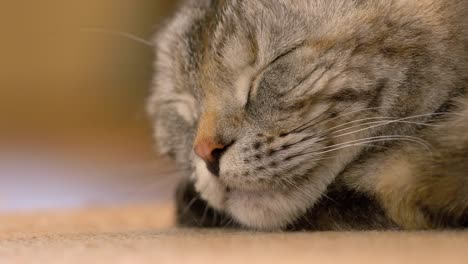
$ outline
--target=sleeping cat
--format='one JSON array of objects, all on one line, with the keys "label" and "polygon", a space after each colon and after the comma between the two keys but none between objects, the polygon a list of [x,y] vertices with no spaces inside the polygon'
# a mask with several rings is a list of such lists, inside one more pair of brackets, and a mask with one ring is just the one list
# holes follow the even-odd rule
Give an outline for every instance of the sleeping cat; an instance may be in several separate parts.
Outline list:
[{"label": "sleeping cat", "polygon": [[187,177],[179,186],[177,197],[179,225],[188,226],[211,227],[237,227],[261,230],[348,230],[462,228],[468,225],[468,0],[185,0],[173,18],[155,38],[156,52],[154,91],[148,102],[148,110],[154,123],[155,135],[160,152],[173,157]]}]

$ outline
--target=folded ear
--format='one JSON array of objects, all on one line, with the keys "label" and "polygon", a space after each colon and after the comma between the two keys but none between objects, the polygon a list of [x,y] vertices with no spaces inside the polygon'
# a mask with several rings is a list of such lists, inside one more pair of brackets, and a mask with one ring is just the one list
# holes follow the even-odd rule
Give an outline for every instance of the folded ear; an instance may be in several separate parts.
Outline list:
[{"label": "folded ear", "polygon": [[151,106],[149,112],[154,130],[154,136],[156,140],[157,148],[160,154],[169,156],[181,163],[187,164],[190,159],[192,146],[196,131],[196,125],[194,121],[188,119],[184,116],[180,114],[180,108],[183,107],[184,102],[179,102],[165,103],[161,100],[157,100],[149,103]]}]

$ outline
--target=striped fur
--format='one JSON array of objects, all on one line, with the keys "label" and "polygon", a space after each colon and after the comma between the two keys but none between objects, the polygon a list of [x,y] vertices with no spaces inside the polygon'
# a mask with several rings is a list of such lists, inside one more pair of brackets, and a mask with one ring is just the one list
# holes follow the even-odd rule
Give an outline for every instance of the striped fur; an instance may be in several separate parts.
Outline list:
[{"label": "striped fur", "polygon": [[[205,226],[210,222],[219,224],[220,219],[209,219],[208,215],[222,215],[225,226],[237,226],[265,230],[288,229],[312,229],[316,230],[393,228],[416,229],[462,227],[468,224],[468,38],[468,0],[186,0],[174,17],[155,38],[156,54],[154,89],[148,103],[148,111],[154,120],[155,136],[161,153],[171,155],[187,172],[188,177],[179,190],[179,218],[181,223]],[[229,146],[220,158],[220,177],[214,177],[192,150],[195,139],[212,137]]]}]

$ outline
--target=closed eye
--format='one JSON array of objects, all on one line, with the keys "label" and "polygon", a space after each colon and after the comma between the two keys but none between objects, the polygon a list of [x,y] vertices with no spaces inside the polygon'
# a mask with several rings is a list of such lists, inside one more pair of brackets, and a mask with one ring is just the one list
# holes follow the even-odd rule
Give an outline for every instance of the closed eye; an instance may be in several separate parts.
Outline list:
[{"label": "closed eye", "polygon": [[302,47],[302,44],[301,44],[292,48],[281,54],[272,60],[265,69],[269,67],[269,66],[274,64],[278,61],[287,56],[291,54],[301,47]]},{"label": "closed eye", "polygon": [[256,94],[259,82],[260,82],[261,78],[266,70],[273,65],[285,57],[286,57],[293,53],[297,50],[303,46],[302,42],[301,44],[298,45],[293,47],[282,53],[276,57],[269,63],[264,67],[256,73],[250,82],[246,99],[244,106],[244,109],[247,109],[249,104],[251,100]]}]

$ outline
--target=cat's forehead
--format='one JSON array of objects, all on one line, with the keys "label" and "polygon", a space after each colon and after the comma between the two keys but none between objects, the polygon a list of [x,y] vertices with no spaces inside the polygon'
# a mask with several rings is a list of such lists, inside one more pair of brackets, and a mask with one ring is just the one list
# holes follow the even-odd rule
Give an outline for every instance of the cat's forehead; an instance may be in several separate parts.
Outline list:
[{"label": "cat's forehead", "polygon": [[[320,39],[321,34],[332,34],[334,27],[328,23],[324,13],[336,13],[340,10],[349,10],[322,0],[311,1],[307,0],[280,0],[273,6],[269,0],[243,0],[207,1],[188,1],[171,22],[157,37],[157,63],[156,67],[159,72],[156,81],[166,87],[166,91],[173,96],[174,92],[195,94],[199,98],[206,96],[214,97],[218,103],[226,109],[230,105],[237,107],[245,103],[248,97],[249,89],[255,75],[266,69],[272,61],[291,50],[304,44],[305,40]],[[341,3],[341,7],[350,1],[336,0]]]},{"label": "cat's forehead", "polygon": [[307,32],[307,23],[302,14],[296,13],[290,8],[273,8],[263,1],[232,1],[232,3],[217,11],[219,12],[212,28],[208,30],[210,41],[206,51],[210,55],[214,55],[212,58],[223,64],[231,69],[235,69],[239,67],[244,67],[248,64],[252,64],[263,65],[268,63],[277,56],[290,48],[298,45],[303,42]]},{"label": "cat's forehead", "polygon": [[368,1],[346,0],[327,1],[323,0],[278,0],[273,6],[269,0],[252,0],[196,1],[192,0],[181,9],[157,40],[158,50],[157,68],[160,76],[172,79],[172,84],[177,87],[189,86],[206,93],[211,88],[219,94],[220,89],[230,91],[236,82],[246,83],[239,80],[240,76],[246,79],[260,69],[265,68],[278,57],[296,47],[305,45],[310,46],[318,52],[328,49],[327,45],[342,46],[343,50],[350,46],[342,43],[355,43],[357,38],[366,39],[374,34],[370,27],[363,35],[356,31],[370,21],[378,14],[370,4],[363,6],[359,4]]},{"label": "cat's forehead", "polygon": [[252,56],[256,56],[260,60],[267,61],[302,41],[307,34],[309,24],[305,15],[301,12],[299,7],[306,7],[309,1],[300,0],[288,5],[289,0],[280,0],[276,6],[263,0],[248,0],[242,1],[228,0],[222,1],[216,0],[214,1],[190,1],[180,10],[172,21],[156,39],[158,48],[170,53],[178,53],[186,57],[195,54],[202,55],[230,67],[236,67],[240,63],[252,60]]},{"label": "cat's forehead", "polygon": [[[228,0],[224,1],[212,1],[208,8],[202,9],[205,14],[201,17],[195,17],[186,32],[190,37],[197,36],[198,42],[195,49],[188,47],[188,54],[201,54],[201,63],[217,64],[209,66],[209,73],[214,74],[214,70],[229,71],[231,74],[250,65],[255,64],[259,67],[265,67],[279,56],[296,47],[325,39],[337,41],[347,38],[358,24],[364,23],[363,17],[371,19],[373,17],[370,7],[364,8],[359,12],[357,3],[363,1],[343,0],[330,1],[318,0],[313,1],[307,0],[278,0],[273,6],[269,0],[247,0],[241,1]],[[320,44],[314,47],[320,49]]]},{"label": "cat's forehead", "polygon": [[219,98],[220,90],[224,91],[223,95],[235,100],[235,104],[242,104],[247,97],[248,87],[255,76],[278,56],[299,45],[305,41],[308,24],[301,14],[288,7],[280,8],[273,8],[264,1],[224,1],[225,4],[214,10],[208,11],[207,16],[213,11],[216,15],[209,17],[204,27],[199,32],[201,45],[197,51],[201,54],[198,74],[203,90],[206,94],[216,94]]}]

